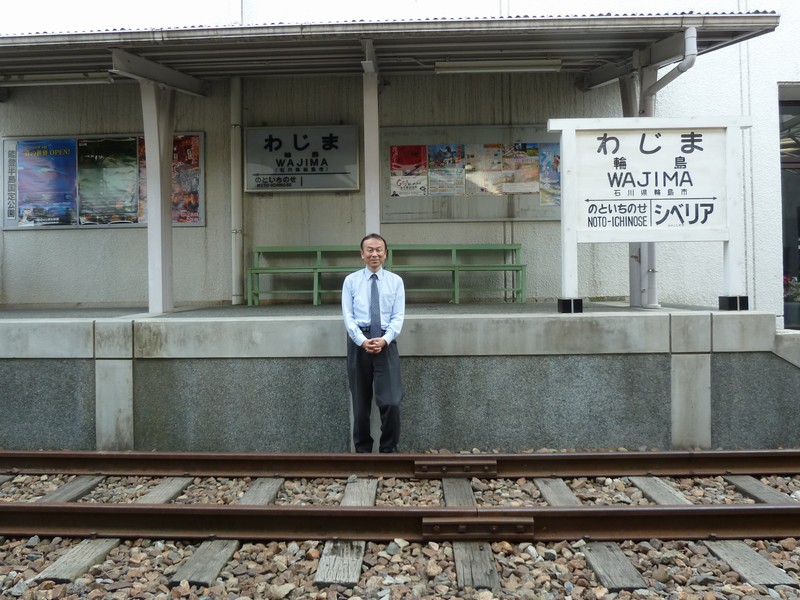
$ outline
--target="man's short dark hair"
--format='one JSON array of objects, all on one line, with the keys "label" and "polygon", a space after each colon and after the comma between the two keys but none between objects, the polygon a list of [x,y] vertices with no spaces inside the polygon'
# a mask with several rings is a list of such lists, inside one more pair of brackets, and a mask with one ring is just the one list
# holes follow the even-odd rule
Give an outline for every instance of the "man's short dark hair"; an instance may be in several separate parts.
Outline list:
[{"label": "man's short dark hair", "polygon": [[388,244],[384,238],[380,235],[376,233],[369,233],[361,240],[360,247],[363,250],[365,242],[369,239],[376,239],[380,240],[384,243],[385,249],[389,250],[388,249]]}]

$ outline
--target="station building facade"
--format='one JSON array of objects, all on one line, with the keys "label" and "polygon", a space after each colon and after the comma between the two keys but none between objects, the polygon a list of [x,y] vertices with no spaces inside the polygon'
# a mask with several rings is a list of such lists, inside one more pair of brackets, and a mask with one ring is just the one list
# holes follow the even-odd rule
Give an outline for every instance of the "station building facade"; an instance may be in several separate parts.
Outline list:
[{"label": "station building facade", "polygon": [[[91,53],[115,53],[110,85],[72,85],[95,76],[58,71],[8,76],[0,104],[0,135],[6,143],[67,139],[90,144],[134,138],[135,155],[164,115],[175,114],[166,131],[198,139],[201,156],[197,220],[170,228],[168,269],[169,308],[242,304],[250,248],[267,245],[354,244],[368,231],[377,229],[393,243],[520,243],[527,268],[528,302],[552,302],[561,295],[561,224],[551,209],[537,212],[511,193],[502,214],[467,211],[454,200],[424,199],[405,208],[391,193],[391,146],[489,140],[557,143],[545,125],[552,119],[593,119],[639,115],[641,108],[628,102],[643,93],[632,60],[650,60],[628,52],[625,65],[597,58],[607,48],[658,32],[652,46],[679,44],[683,30],[695,26],[701,38],[720,23],[741,25],[743,38],[708,39],[693,65],[656,93],[652,116],[667,118],[743,118],[751,125],[741,133],[741,222],[745,247],[742,271],[755,326],[735,324],[728,339],[724,316],[713,332],[708,307],[715,308],[723,287],[723,250],[720,242],[658,243],[658,299],[664,306],[701,307],[701,328],[730,359],[722,365],[705,353],[698,380],[693,352],[712,344],[694,346],[692,316],[644,319],[609,346],[595,348],[592,360],[578,361],[574,346],[521,337],[514,344],[516,355],[502,361],[473,348],[456,360],[452,347],[429,347],[430,330],[409,326],[410,384],[419,404],[410,406],[420,448],[440,436],[449,447],[487,445],[489,438],[476,441],[463,417],[472,384],[457,373],[493,372],[481,385],[489,418],[497,393],[510,403],[499,426],[510,448],[578,441],[588,413],[597,427],[583,442],[598,446],[632,444],[690,446],[735,445],[738,418],[719,416],[727,394],[738,394],[727,373],[779,373],[773,417],[790,405],[797,367],[770,362],[776,331],[784,327],[784,276],[793,264],[796,240],[781,240],[792,199],[781,184],[781,134],[800,94],[800,65],[792,52],[800,10],[788,0],[757,3],[720,0],[702,8],[658,2],[648,5],[648,15],[621,14],[615,1],[592,5],[596,15],[523,17],[364,24],[256,25],[165,31],[27,35],[0,39],[0,59],[44,47],[89,61]],[[232,442],[215,440],[194,400],[209,408],[220,395],[247,396],[246,388],[218,389],[212,384],[243,368],[237,387],[266,369],[272,383],[258,385],[259,395],[271,399],[271,423],[285,422],[298,405],[284,402],[303,391],[287,373],[295,361],[316,357],[311,372],[345,397],[338,356],[343,350],[335,319],[322,319],[323,342],[278,356],[245,346],[233,351],[219,347],[201,372],[188,361],[173,370],[168,366],[185,348],[173,338],[148,347],[129,340],[156,339],[175,324],[166,321],[93,323],[90,334],[72,331],[86,351],[69,371],[74,404],[60,404],[64,416],[76,411],[85,416],[68,446],[98,448],[207,449]],[[4,151],[4,227],[0,234],[0,308],[132,307],[157,318],[152,299],[153,240],[137,218],[93,222],[89,208],[73,223],[29,224],[9,208],[8,151]],[[309,128],[352,126],[359,132],[357,189],[247,191],[243,135],[248,128],[273,128],[291,135],[296,148]],[[630,244],[604,243],[579,247],[580,297],[625,302],[630,296]],[[470,45],[492,49],[495,72],[440,74],[413,43],[392,55],[385,31],[394,29],[405,44],[426,27],[427,45],[438,35],[452,38],[451,55]],[[253,76],[226,64],[238,42],[266,33],[282,40],[297,54],[316,52],[314,68],[305,73],[301,60],[281,71],[282,56],[275,53],[262,61],[271,71]],[[540,41],[562,68],[535,72],[497,71],[523,27],[534,31],[536,22],[550,24],[550,40]],[[195,45],[202,59],[185,52],[167,68],[174,97],[143,93],[142,67],[160,81],[158,49]],[[547,436],[534,439],[516,417],[533,406],[525,400],[532,384],[551,411],[538,426],[550,425]],[[310,401],[297,422],[297,450],[311,449],[303,436],[320,416],[336,420],[346,399],[334,398],[322,409]],[[177,430],[155,416],[162,398],[177,396],[176,407],[195,428]],[[598,80],[587,79],[587,70],[566,68],[579,45],[582,28],[596,35],[585,40]],[[200,357],[210,336],[226,328],[216,322],[210,331],[177,333]],[[546,381],[554,360],[561,361],[550,384],[562,395],[584,395],[578,406],[554,405]],[[38,371],[14,361],[25,359],[9,350],[4,357],[4,381],[20,366],[30,379]],[[692,429],[696,409],[683,410],[697,389],[702,390],[702,433]],[[586,326],[604,336],[630,319],[619,315]],[[751,438],[744,445],[786,445],[790,432]],[[737,414],[745,414],[759,404],[756,389],[742,393]],[[612,379],[596,404],[588,399],[599,372]],[[422,409],[428,396],[452,398],[433,416]],[[355,73],[337,53],[350,54],[353,39],[358,40]],[[348,436],[331,435],[326,447],[343,450]],[[217,339],[226,339],[254,325],[240,323]],[[686,344],[682,358],[670,357],[678,337]],[[55,397],[64,390],[44,380],[42,391]],[[503,393],[495,383],[504,377],[517,386]],[[25,447],[22,429],[5,445]],[[207,385],[174,387],[175,377]],[[576,36],[572,48],[559,46],[558,38]],[[666,61],[659,75],[670,73],[679,59]],[[745,367],[747,352],[756,349],[759,358]],[[327,43],[320,57],[314,32]],[[522,365],[526,355],[536,355],[537,365]],[[232,447],[226,449],[277,449],[277,446]],[[614,416],[627,415],[615,431]],[[19,339],[6,333],[10,349]],[[147,108],[146,98],[165,105]],[[258,361],[231,363],[232,357]],[[431,385],[451,382],[451,390]],[[160,167],[147,161],[148,173]],[[514,378],[519,368],[530,376]]]},{"label": "station building facade", "polygon": [[[754,9],[739,2],[714,2],[718,13],[775,11],[782,23],[775,31],[698,56],[694,66],[657,93],[655,117],[745,116],[753,122],[742,138],[747,253],[747,284],[752,306],[781,316],[783,267],[780,151],[781,101],[797,97],[797,66],[790,52],[796,10],[791,3],[772,2]],[[415,208],[404,212],[388,196],[386,141],[377,164],[366,163],[362,146],[359,190],[245,192],[242,201],[242,246],[305,244],[347,244],[359,239],[367,229],[365,205],[380,201],[380,230],[387,238],[398,243],[449,242],[515,242],[523,244],[523,261],[529,265],[527,298],[549,301],[560,296],[559,221],[519,209],[487,218]],[[579,89],[580,72],[453,74],[397,74],[377,62],[379,80],[378,121],[384,140],[399,139],[410,130],[424,130],[433,141],[468,139],[470,127],[493,128],[497,136],[517,134],[513,128],[545,128],[548,119],[623,117],[619,82],[588,90]],[[43,227],[4,227],[0,298],[4,305],[61,304],[147,304],[147,241],[143,227],[80,227],[45,231]],[[202,226],[174,228],[174,295],[177,305],[230,302],[239,292],[231,289],[232,250],[231,237],[231,77],[210,78],[206,97],[177,93],[174,128],[178,132],[202,132]],[[3,138],[45,138],[142,134],[144,125],[138,84],[116,83],[112,85],[62,85],[6,88],[7,98],[0,105]],[[348,124],[364,129],[363,83],[361,75],[303,75],[241,78],[241,127],[303,127]],[[714,244],[665,244],[658,249],[659,300],[668,304],[715,306],[721,285],[721,246]],[[628,244],[596,244],[580,248],[581,296],[592,298],[626,298],[628,294]],[[364,180],[376,166],[381,172],[378,190],[365,190]],[[677,7],[664,3],[664,15],[676,14]]]}]

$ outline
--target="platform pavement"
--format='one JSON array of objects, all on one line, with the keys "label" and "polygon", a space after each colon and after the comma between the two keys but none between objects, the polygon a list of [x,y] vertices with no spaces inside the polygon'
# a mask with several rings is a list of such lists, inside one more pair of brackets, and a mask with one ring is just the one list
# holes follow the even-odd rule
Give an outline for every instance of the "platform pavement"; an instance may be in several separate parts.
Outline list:
[{"label": "platform pavement", "polygon": [[[306,303],[279,303],[256,306],[221,304],[189,305],[177,306],[174,312],[166,314],[148,313],[146,305],[121,307],[48,305],[32,306],[20,306],[6,305],[0,306],[0,319],[97,318],[118,318],[122,317],[143,318],[187,318],[252,317],[290,317],[324,315],[341,315],[341,306],[335,300],[316,306]],[[406,315],[441,314],[445,315],[486,314],[558,314],[556,302],[529,302],[525,303],[505,302],[467,303],[456,304],[448,303],[406,303]],[[623,312],[691,312],[716,310],[710,307],[676,306],[666,305],[656,309],[631,307],[624,301],[607,301],[597,302],[585,301],[583,314]]]}]

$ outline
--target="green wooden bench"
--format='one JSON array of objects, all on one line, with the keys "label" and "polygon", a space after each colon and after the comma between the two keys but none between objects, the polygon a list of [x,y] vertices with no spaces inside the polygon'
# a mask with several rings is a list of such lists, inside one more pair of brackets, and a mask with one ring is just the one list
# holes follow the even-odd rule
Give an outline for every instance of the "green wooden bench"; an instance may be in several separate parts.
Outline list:
[{"label": "green wooden bench", "polygon": [[[460,304],[462,292],[496,292],[512,294],[516,302],[524,303],[526,299],[526,265],[520,263],[521,244],[391,244],[384,267],[399,274],[440,273],[445,275],[434,282],[417,282],[413,285],[406,284],[406,293],[448,293],[452,303]],[[323,295],[341,293],[341,278],[337,278],[335,287],[327,287],[327,275],[351,273],[365,266],[359,259],[359,246],[322,245],[318,246],[275,246],[255,247],[252,251],[252,265],[246,270],[248,305],[258,305],[262,296],[310,295],[315,306],[321,303]],[[465,287],[462,275],[476,272],[503,272],[512,274],[512,282],[501,285]],[[306,286],[298,288],[266,288],[261,285],[261,275],[283,276],[288,280],[301,280]],[[496,257],[493,261],[485,261],[490,254]]]},{"label": "green wooden bench", "polygon": [[[358,269],[359,247],[355,245],[320,245],[318,246],[275,246],[255,247],[252,251],[252,265],[247,269],[246,280],[248,305],[259,305],[261,295],[277,295],[306,294],[311,295],[314,305],[321,303],[320,281],[322,272],[337,272],[348,273]],[[263,289],[260,284],[261,275],[295,275],[298,274],[311,274],[311,287],[306,286],[298,289]],[[349,262],[345,265],[333,266],[329,262],[335,257],[343,257]],[[262,265],[262,261],[273,264]],[[293,264],[287,265],[287,261]]]}]

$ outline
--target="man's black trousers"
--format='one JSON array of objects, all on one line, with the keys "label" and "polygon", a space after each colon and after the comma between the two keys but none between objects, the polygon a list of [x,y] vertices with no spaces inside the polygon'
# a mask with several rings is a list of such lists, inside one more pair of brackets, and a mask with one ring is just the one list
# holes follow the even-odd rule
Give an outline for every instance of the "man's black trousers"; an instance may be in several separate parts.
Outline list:
[{"label": "man's black trousers", "polygon": [[353,439],[356,452],[371,452],[373,447],[373,439],[370,433],[370,416],[374,385],[375,402],[379,409],[381,420],[380,452],[396,452],[399,443],[400,429],[400,403],[403,397],[399,355],[396,342],[392,342],[375,355],[367,353],[363,348],[357,346],[348,336],[347,341],[347,369],[353,409]]}]

